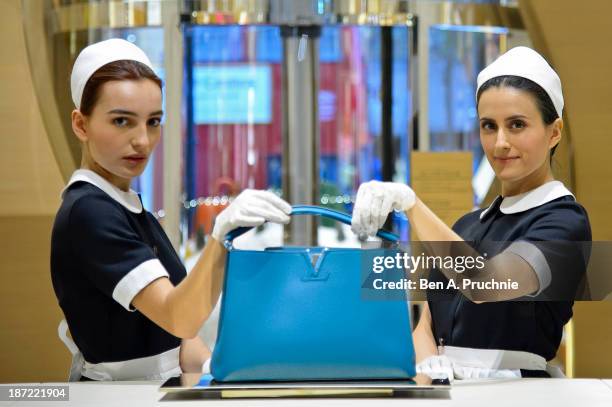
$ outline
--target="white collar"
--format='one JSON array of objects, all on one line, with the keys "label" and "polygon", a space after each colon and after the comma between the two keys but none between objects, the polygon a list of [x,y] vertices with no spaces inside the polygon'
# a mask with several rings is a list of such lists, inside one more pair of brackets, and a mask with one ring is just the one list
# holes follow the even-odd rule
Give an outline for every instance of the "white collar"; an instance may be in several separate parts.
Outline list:
[{"label": "white collar", "polygon": [[68,183],[61,193],[62,200],[66,190],[73,184],[77,182],[82,181],[92,184],[100,189],[131,212],[136,213],[141,213],[143,209],[141,200],[136,192],[131,189],[127,192],[118,188],[96,173],[87,169],[77,169],[72,175]]},{"label": "white collar", "polygon": [[[539,206],[564,196],[575,196],[559,181],[550,181],[530,191],[520,194],[503,198],[500,207],[500,211],[505,214],[510,214],[519,213]],[[494,204],[498,197],[488,208],[481,212],[480,218],[481,220]]]}]

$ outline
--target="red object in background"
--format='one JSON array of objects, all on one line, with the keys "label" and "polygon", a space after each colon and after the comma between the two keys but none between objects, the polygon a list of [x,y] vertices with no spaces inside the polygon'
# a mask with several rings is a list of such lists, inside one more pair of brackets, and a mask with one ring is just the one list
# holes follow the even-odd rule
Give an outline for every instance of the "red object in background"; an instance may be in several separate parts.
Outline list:
[{"label": "red object in background", "polygon": [[[321,63],[319,68],[320,74],[320,94],[333,95],[325,104],[333,102],[333,106],[320,106],[324,103],[319,103],[320,131],[320,155],[336,155],[338,142],[337,123],[338,117],[339,107],[343,106],[344,99],[341,90],[341,84],[343,81],[341,68],[340,64],[334,63]],[[333,109],[333,117],[327,117],[327,114],[332,112],[321,112],[322,109],[329,110]],[[319,100],[323,99],[320,95]]]},{"label": "red object in background", "polygon": [[[202,229],[205,235],[211,234],[214,220],[219,213],[229,205],[229,201],[227,203],[215,205],[210,205],[202,204],[197,206],[194,222],[194,230]],[[240,189],[235,181],[227,177],[223,177],[216,180],[214,188],[214,196],[219,196],[224,195],[230,197],[234,197],[240,193]]]},{"label": "red object in background", "polygon": [[225,177],[235,180],[240,190],[248,188],[264,189],[268,187],[267,176],[267,157],[272,154],[280,155],[282,150],[281,105],[281,66],[277,64],[271,64],[272,78],[272,121],[267,124],[224,124],[214,125],[208,124],[196,126],[196,178],[198,182],[196,186],[196,197],[207,197],[214,193],[213,186],[217,179]]}]

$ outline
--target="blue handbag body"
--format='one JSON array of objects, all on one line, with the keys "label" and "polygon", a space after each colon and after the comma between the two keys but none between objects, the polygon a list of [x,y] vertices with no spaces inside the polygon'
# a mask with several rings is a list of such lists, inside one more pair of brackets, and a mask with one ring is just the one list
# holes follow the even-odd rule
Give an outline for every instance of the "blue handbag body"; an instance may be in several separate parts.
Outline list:
[{"label": "blue handbag body", "polygon": [[[368,300],[362,299],[361,292],[364,281],[362,272],[363,262],[376,255],[389,255],[389,249],[358,249],[309,247],[280,247],[260,251],[229,249],[227,260],[218,334],[211,362],[211,373],[216,381],[279,381],[409,379],[415,375],[414,352],[409,317],[407,300]],[[350,224],[350,216],[339,212],[317,207],[294,206],[292,214],[311,214],[329,217]],[[228,234],[228,242],[249,229],[241,228]],[[391,240],[397,240],[397,236],[380,230],[378,236]]]}]

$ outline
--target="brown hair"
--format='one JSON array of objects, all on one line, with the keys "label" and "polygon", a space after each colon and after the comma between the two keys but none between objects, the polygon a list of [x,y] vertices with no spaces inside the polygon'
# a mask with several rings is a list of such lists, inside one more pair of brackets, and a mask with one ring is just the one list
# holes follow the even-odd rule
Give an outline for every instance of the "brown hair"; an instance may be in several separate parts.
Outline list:
[{"label": "brown hair", "polygon": [[98,100],[100,87],[105,83],[110,81],[150,79],[154,82],[162,89],[163,85],[162,80],[146,65],[136,61],[128,60],[119,60],[104,65],[95,72],[88,80],[83,90],[80,108],[81,113],[87,116],[91,115],[94,107]]}]

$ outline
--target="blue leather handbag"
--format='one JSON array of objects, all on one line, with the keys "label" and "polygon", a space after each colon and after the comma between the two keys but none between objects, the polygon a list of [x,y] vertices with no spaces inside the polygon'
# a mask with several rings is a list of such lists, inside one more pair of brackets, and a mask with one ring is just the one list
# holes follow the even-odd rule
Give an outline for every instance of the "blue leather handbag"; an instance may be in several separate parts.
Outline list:
[{"label": "blue leather handbag", "polygon": [[[263,251],[243,250],[231,248],[231,241],[250,228],[239,228],[227,235],[228,251],[217,341],[212,355],[211,372],[216,381],[296,381],[331,380],[409,379],[415,375],[415,360],[407,299],[396,300],[367,300],[360,295],[364,282],[363,265],[377,255],[389,255],[389,249],[359,249],[311,247],[291,247],[269,248]],[[350,224],[351,218],[347,214],[315,206],[293,206],[292,215],[319,215]],[[398,241],[397,235],[381,230],[377,235],[385,240]]]}]

